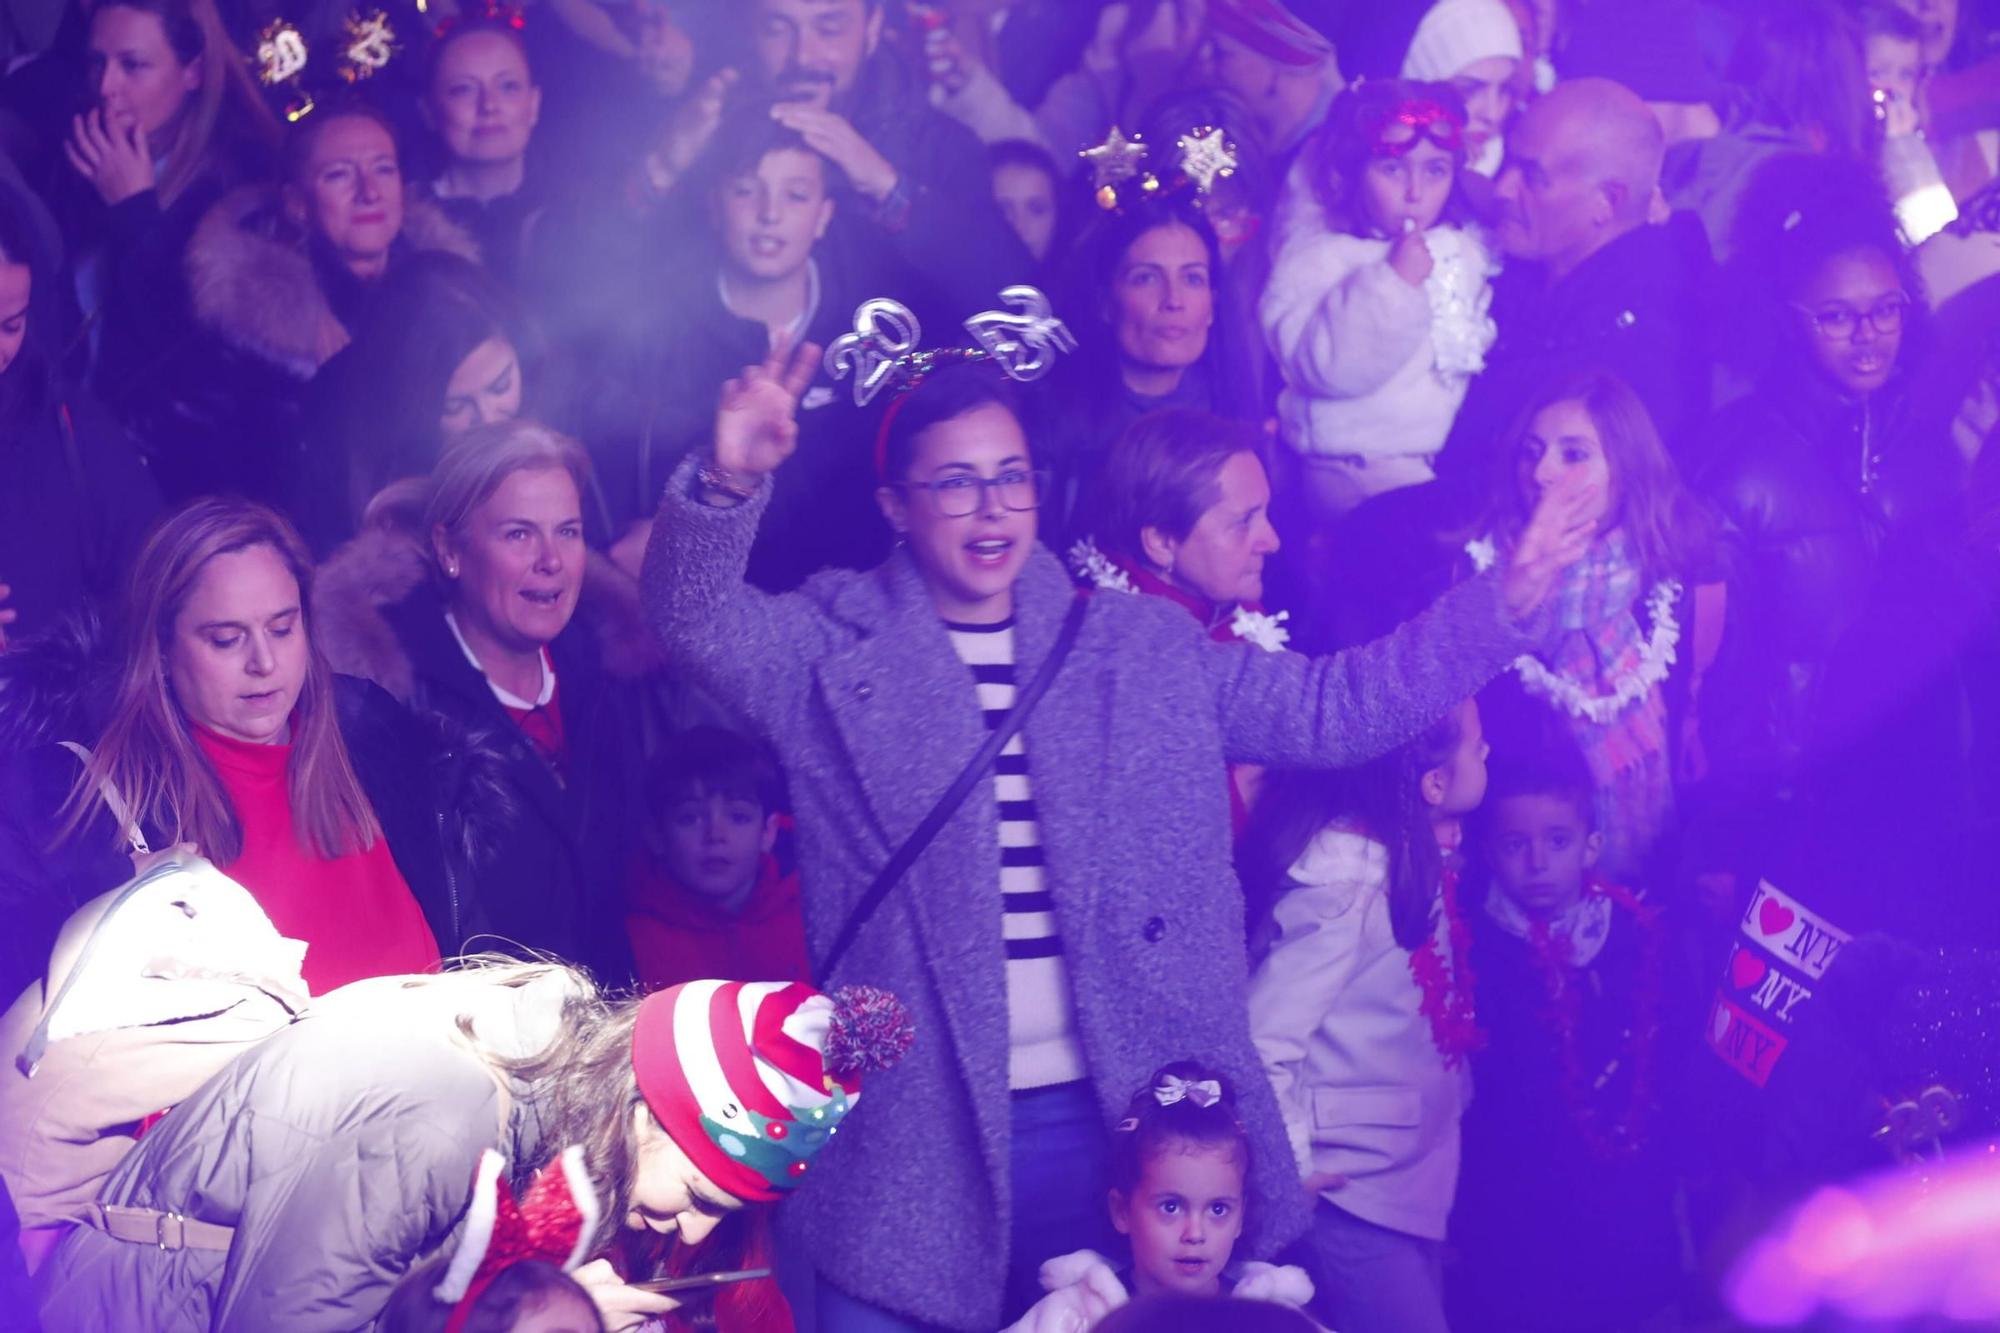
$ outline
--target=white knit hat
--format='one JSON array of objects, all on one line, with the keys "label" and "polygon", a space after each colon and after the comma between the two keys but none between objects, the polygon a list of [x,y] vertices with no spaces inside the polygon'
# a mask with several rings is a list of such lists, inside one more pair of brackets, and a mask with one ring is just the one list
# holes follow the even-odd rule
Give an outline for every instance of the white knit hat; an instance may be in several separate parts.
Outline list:
[{"label": "white knit hat", "polygon": [[1495,57],[1522,58],[1523,47],[1518,24],[1501,0],[1438,0],[1422,19],[1412,39],[1402,68],[1403,77],[1433,81],[1449,81],[1474,62]]}]

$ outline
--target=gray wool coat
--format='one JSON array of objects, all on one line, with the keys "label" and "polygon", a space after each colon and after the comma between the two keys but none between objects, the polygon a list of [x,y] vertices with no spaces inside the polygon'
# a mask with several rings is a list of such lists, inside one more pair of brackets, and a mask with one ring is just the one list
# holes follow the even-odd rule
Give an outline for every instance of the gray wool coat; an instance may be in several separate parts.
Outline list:
[{"label": "gray wool coat", "polygon": [[[1082,1048],[1108,1126],[1159,1065],[1189,1057],[1221,1069],[1237,1090],[1254,1145],[1250,1249],[1266,1254],[1304,1229],[1308,1210],[1276,1104],[1248,1034],[1243,900],[1232,867],[1225,762],[1308,767],[1352,764],[1383,753],[1421,731],[1531,645],[1506,618],[1494,578],[1465,582],[1391,637],[1327,660],[1209,641],[1182,608],[1145,596],[1093,596],[1071,656],[1025,725],[1025,741]],[[673,662],[762,728],[784,761],[796,807],[807,942],[818,960],[869,883],[981,744],[985,733],[974,685],[905,550],[872,572],[829,571],[777,597],[744,586],[744,566],[770,487],[736,509],[705,507],[689,495],[690,463],[669,484],[646,558],[642,595]],[[884,985],[909,1005],[917,1043],[896,1070],[870,1078],[853,1124],[821,1156],[785,1216],[824,1275],[849,1294],[905,1316],[969,1331],[999,1326],[1010,1214],[1008,1036],[996,804],[990,783],[979,783],[865,929],[829,984]],[[1017,664],[1025,682],[1048,653],[1075,590],[1057,560],[1038,545],[1015,587]]]}]

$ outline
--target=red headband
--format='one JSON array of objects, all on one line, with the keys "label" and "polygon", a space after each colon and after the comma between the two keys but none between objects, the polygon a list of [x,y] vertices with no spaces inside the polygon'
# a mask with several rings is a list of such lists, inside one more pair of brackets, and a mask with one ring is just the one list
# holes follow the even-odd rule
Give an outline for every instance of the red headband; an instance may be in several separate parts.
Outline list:
[{"label": "red headband", "polygon": [[1372,118],[1367,128],[1372,153],[1377,156],[1402,157],[1412,151],[1419,141],[1426,139],[1446,151],[1457,153],[1464,148],[1464,123],[1439,102],[1426,98],[1404,100],[1378,118]]}]

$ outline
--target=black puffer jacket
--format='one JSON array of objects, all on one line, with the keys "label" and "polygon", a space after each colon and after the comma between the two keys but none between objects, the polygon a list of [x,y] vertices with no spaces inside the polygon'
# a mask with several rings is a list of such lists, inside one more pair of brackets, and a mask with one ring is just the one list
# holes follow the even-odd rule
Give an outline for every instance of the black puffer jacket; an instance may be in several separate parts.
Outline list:
[{"label": "black puffer jacket", "polygon": [[1719,777],[1783,791],[1805,759],[1807,721],[1831,655],[1872,589],[1879,559],[1891,538],[1923,539],[1937,529],[1958,483],[1956,463],[1939,444],[1914,432],[1904,386],[1896,381],[1863,401],[1845,399],[1811,368],[1792,364],[1718,417],[1707,434],[1698,484],[1721,515],[1732,574],[1727,631],[1703,698],[1704,736]]},{"label": "black puffer jacket", "polygon": [[[72,837],[56,842],[60,813],[80,772],[78,757],[60,742],[92,743],[103,730],[118,669],[96,624],[78,618],[54,634],[39,636],[0,655],[0,916],[10,923],[0,948],[0,993],[12,995],[42,970],[61,924],[75,908],[132,877],[132,867],[111,824],[103,814]],[[517,814],[494,737],[439,713],[410,714],[379,688],[363,680],[335,677],[336,698],[343,740],[397,865],[447,956],[459,937],[449,933],[468,884],[485,872]],[[145,829],[155,848],[168,844],[167,830]]]},{"label": "black puffer jacket", "polygon": [[370,529],[327,561],[316,584],[313,608],[321,645],[336,669],[372,680],[413,710],[452,718],[458,726],[487,738],[501,759],[500,780],[514,815],[498,828],[488,859],[469,883],[459,884],[451,921],[437,930],[440,947],[447,954],[468,950],[538,951],[591,967],[608,985],[621,985],[631,973],[617,888],[636,821],[630,802],[639,785],[636,701],[608,667],[605,643],[583,622],[594,596],[586,590],[586,610],[548,647],[557,678],[557,703],[570,762],[560,775],[541,757],[455,642],[421,556],[410,539]]}]

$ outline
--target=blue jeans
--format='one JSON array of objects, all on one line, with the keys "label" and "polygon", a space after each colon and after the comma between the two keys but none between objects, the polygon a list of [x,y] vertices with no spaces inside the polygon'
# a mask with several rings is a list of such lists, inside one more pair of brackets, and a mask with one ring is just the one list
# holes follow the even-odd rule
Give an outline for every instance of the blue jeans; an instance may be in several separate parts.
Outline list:
[{"label": "blue jeans", "polygon": [[1313,1261],[1310,1275],[1316,1288],[1313,1313],[1320,1322],[1342,1333],[1449,1333],[1443,1306],[1443,1243],[1388,1229],[1363,1220],[1322,1200],[1315,1210],[1309,1241]]},{"label": "blue jeans", "polygon": [[[1013,1201],[1002,1324],[1011,1324],[1042,1296],[1038,1270],[1047,1259],[1083,1248],[1107,1250],[1113,1236],[1108,1217],[1108,1139],[1090,1083],[1080,1082],[1018,1092],[1011,1099],[1010,1170]],[[930,1326],[853,1299],[822,1274],[816,1283],[819,1333],[924,1333]],[[952,1280],[951,1274],[938,1274],[940,1283]]]}]

